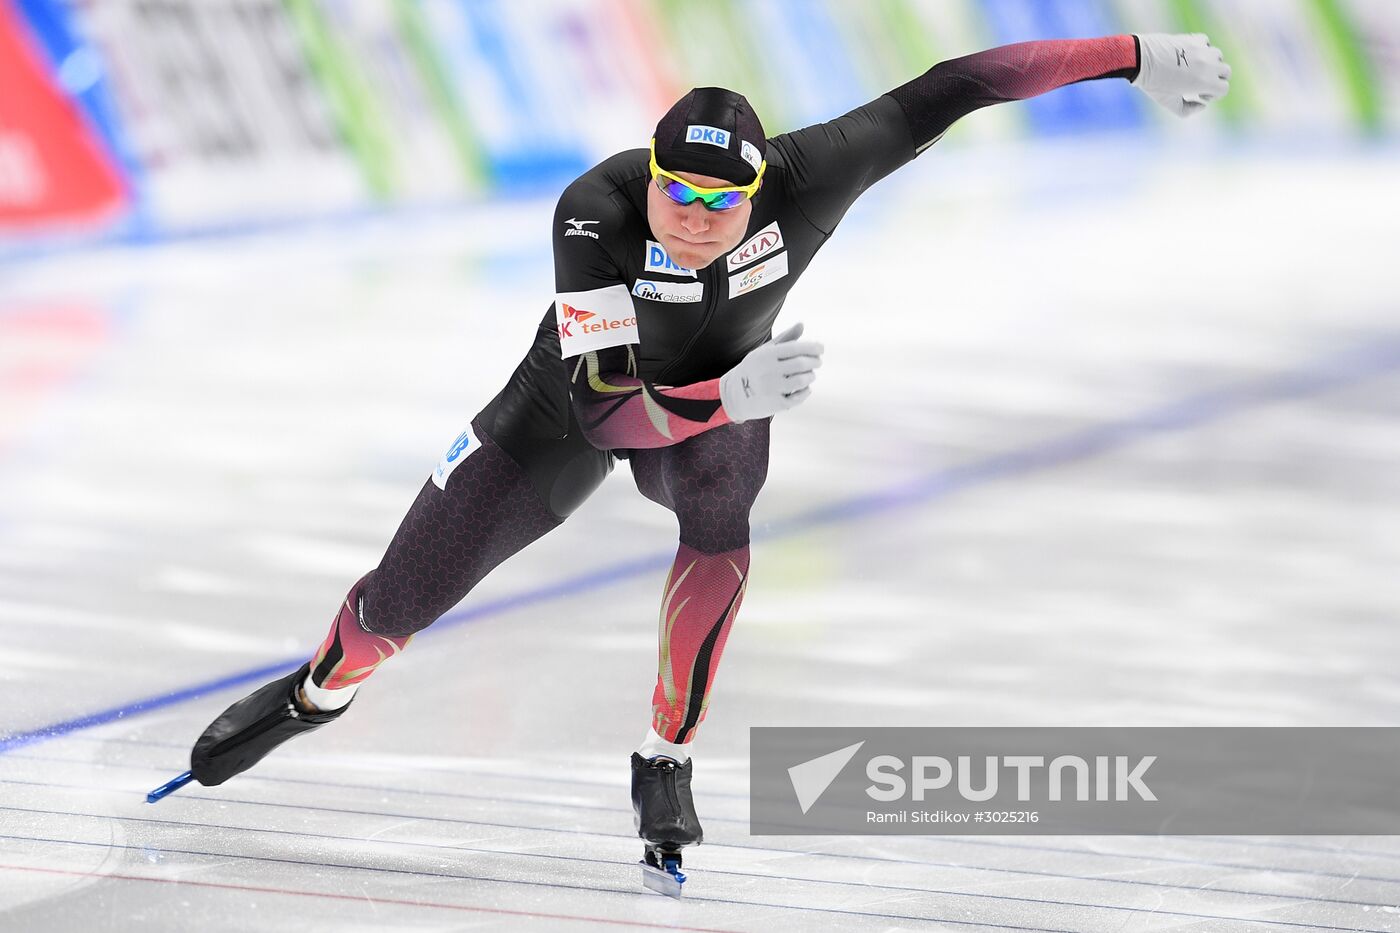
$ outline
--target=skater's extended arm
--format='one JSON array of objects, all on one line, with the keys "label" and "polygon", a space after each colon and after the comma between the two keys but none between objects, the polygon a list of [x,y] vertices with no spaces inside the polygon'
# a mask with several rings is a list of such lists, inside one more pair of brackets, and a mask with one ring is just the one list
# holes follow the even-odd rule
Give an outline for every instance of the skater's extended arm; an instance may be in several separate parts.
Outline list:
[{"label": "skater's extended arm", "polygon": [[1136,79],[1139,67],[1138,39],[1130,34],[1101,38],[1031,41],[1002,46],[941,62],[925,73],[888,93],[904,111],[916,149],[920,150],[936,141],[957,119],[989,105],[1032,98],[1070,84],[1105,78]]},{"label": "skater's extended arm", "polygon": [[1184,36],[1151,34],[1024,42],[994,48],[935,64],[925,73],[840,118],[775,138],[805,214],[814,225],[829,234],[859,194],[934,143],[961,117],[992,104],[1028,99],[1077,82],[1109,78],[1125,78],[1179,116],[1194,113],[1228,90],[1229,67],[1203,34]]}]

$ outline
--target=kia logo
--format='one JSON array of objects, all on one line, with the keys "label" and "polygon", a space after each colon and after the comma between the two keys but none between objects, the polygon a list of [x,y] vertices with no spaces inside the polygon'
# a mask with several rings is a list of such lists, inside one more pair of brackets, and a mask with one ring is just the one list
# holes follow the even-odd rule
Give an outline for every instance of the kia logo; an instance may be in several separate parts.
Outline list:
[{"label": "kia logo", "polygon": [[743,244],[729,256],[728,261],[730,269],[736,269],[776,249],[782,249],[784,245],[781,232],[777,228],[777,224],[773,224],[767,229],[760,231]]},{"label": "kia logo", "polygon": [[739,251],[738,256],[740,260],[749,260],[772,248],[777,242],[777,235],[769,233],[747,244]]}]

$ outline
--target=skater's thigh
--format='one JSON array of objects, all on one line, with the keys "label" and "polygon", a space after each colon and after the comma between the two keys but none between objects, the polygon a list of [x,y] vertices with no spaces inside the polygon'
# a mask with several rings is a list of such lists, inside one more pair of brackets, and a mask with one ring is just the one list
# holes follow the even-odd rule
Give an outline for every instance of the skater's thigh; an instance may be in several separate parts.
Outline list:
[{"label": "skater's thigh", "polygon": [[564,519],[549,509],[521,465],[474,423],[473,428],[461,434],[425,483],[396,532],[376,570],[367,579],[363,595],[364,625],[374,633],[404,636],[424,629],[461,600],[495,567],[560,524]]},{"label": "skater's thigh", "polygon": [[676,515],[681,542],[704,553],[720,553],[748,545],[750,535],[749,514],[768,473],[769,425],[768,419],[714,428],[671,447],[633,451],[630,460],[637,487],[646,496],[670,509]]},{"label": "skater's thigh", "polygon": [[501,392],[479,413],[471,426],[490,438],[518,464],[542,503],[560,520],[568,517],[594,492],[612,470],[616,460],[611,452],[594,448],[585,437],[569,402],[569,389],[563,361],[559,356],[557,336],[543,331]]},{"label": "skater's thigh", "polygon": [[630,464],[637,487],[642,494],[679,514],[696,507],[749,510],[767,478],[771,418],[737,424],[730,424],[701,433],[673,446],[631,451]]},{"label": "skater's thigh", "polygon": [[563,522],[604,480],[615,463],[611,454],[591,447],[568,413],[567,394],[562,427],[542,406],[529,377],[527,356],[524,381],[518,375],[449,447],[401,524],[376,571],[367,580],[364,598],[364,623],[374,632],[403,636],[425,628],[462,599],[495,567]]}]

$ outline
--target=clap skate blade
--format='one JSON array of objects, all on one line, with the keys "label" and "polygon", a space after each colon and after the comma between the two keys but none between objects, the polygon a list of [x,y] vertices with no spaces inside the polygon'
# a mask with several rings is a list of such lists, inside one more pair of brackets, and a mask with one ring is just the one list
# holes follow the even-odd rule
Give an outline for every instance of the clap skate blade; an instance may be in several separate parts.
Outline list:
[{"label": "clap skate blade", "polygon": [[642,880],[645,887],[658,893],[675,898],[680,898],[683,893],[682,887],[687,877],[681,870],[682,858],[679,849],[666,849],[655,846],[647,845],[643,859],[639,862],[642,872]]},{"label": "clap skate blade", "polygon": [[155,803],[194,780],[192,771],[187,771],[148,793],[145,800],[149,803]]}]

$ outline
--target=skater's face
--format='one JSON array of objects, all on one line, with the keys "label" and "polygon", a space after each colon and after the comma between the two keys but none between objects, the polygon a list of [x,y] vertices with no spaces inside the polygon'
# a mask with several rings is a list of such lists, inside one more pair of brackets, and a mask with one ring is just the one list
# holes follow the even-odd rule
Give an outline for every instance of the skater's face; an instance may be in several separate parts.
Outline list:
[{"label": "skater's face", "polygon": [[[698,200],[686,205],[677,204],[653,183],[648,185],[647,206],[650,229],[675,263],[690,269],[702,269],[738,246],[747,228],[752,210],[752,200],[746,199],[736,207],[725,210],[709,210]],[[713,188],[734,185],[730,180],[695,173],[675,172],[678,177],[698,187]]]}]

